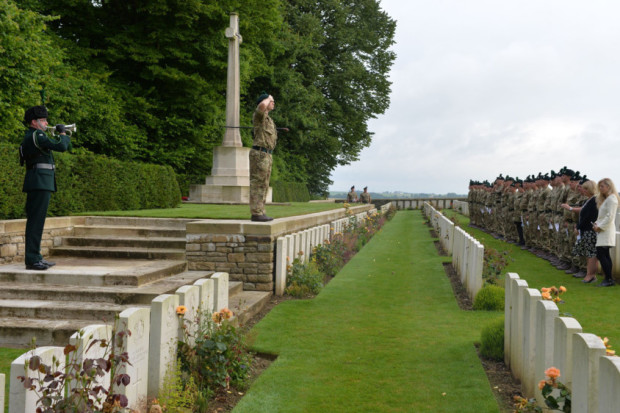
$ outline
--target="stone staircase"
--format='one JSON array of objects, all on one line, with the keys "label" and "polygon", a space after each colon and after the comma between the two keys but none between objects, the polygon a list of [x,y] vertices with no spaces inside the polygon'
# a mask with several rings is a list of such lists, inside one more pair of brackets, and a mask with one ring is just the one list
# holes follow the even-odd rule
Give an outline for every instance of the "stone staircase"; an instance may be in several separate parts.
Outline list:
[{"label": "stone staircase", "polygon": [[[188,271],[185,259],[185,220],[156,219],[148,218],[89,217],[84,226],[76,226],[73,235],[54,240],[55,246],[50,253],[57,265],[45,271],[30,271],[25,269],[23,263],[0,266],[0,347],[27,347],[34,336],[38,346],[49,345],[65,346],[74,331],[91,324],[110,323],[118,313],[129,307],[149,306],[152,299],[161,294],[173,293],[180,287],[211,276],[211,271]],[[243,323],[262,308],[269,300],[271,292],[243,291],[242,282],[229,282],[229,307],[235,313],[237,322]]]}]

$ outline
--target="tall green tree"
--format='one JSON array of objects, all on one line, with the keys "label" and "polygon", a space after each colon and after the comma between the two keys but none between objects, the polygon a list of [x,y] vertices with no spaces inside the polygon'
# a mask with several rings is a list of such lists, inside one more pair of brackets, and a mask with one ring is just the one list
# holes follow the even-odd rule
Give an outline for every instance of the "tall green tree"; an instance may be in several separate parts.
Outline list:
[{"label": "tall green tree", "polygon": [[283,141],[287,163],[304,169],[295,175],[305,176],[305,180],[311,192],[325,194],[331,181],[329,176],[336,166],[347,164],[357,159],[362,149],[370,145],[372,134],[368,129],[368,121],[385,111],[389,105],[390,85],[388,74],[395,56],[390,47],[394,41],[395,22],[380,8],[379,0],[290,0],[285,14],[289,33],[282,39],[287,51],[283,59],[277,62],[272,79],[273,86],[278,90],[283,113],[274,113],[274,118],[280,117],[284,122],[295,126],[289,138]]}]

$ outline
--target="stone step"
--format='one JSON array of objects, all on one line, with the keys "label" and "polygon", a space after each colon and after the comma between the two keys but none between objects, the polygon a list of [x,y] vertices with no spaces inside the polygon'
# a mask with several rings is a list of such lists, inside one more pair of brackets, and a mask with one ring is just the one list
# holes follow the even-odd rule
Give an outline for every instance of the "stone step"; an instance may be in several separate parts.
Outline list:
[{"label": "stone step", "polygon": [[130,260],[94,259],[59,257],[55,261],[57,265],[45,271],[38,271],[26,270],[23,264],[12,264],[0,266],[0,282],[4,282],[67,285],[79,285],[84,287],[93,286],[112,286],[116,285],[139,286],[176,274],[186,271],[187,263],[183,260]]},{"label": "stone step", "polygon": [[212,272],[202,271],[187,271],[182,273],[167,277],[145,285],[136,287],[128,286],[90,286],[86,288],[79,285],[62,285],[30,283],[26,284],[21,284],[10,282],[0,282],[0,299],[23,300],[41,300],[108,303],[123,305],[132,304],[144,304],[149,305],[152,299],[161,294],[174,293],[180,286],[192,284],[198,279],[211,277]]},{"label": "stone step", "polygon": [[272,292],[256,291],[241,291],[241,292],[229,297],[229,309],[231,309],[234,315],[234,322],[238,325],[243,325],[256,314],[260,312],[269,302]]},{"label": "stone step", "polygon": [[136,305],[121,305],[109,303],[91,302],[81,302],[77,303],[64,301],[34,300],[10,300],[0,299],[0,318],[10,317],[14,318],[60,320],[69,318],[76,320],[89,320],[91,324],[104,323],[112,322],[117,314],[128,308],[138,306]]},{"label": "stone step", "polygon": [[160,228],[185,230],[187,222],[195,221],[191,219],[152,218],[128,217],[100,216],[88,216],[85,220],[85,225],[90,226],[109,226],[132,227],[137,227]]},{"label": "stone step", "polygon": [[62,238],[62,246],[83,246],[106,247],[148,248],[153,248],[176,249],[185,250],[186,245],[186,241],[185,237],[152,237],[148,238],[140,237],[133,237],[107,236],[104,238],[100,236],[67,236]]},{"label": "stone step", "polygon": [[172,227],[130,227],[98,225],[94,225],[90,226],[74,226],[74,236],[96,236],[105,237],[110,236],[117,237],[162,237],[183,238],[186,234],[185,228],[180,229]]},{"label": "stone step", "polygon": [[157,248],[116,247],[91,247],[69,246],[58,246],[50,249],[50,255],[55,256],[89,257],[96,258],[114,258],[137,259],[163,259],[167,260],[174,259],[185,259],[185,249]]},{"label": "stone step", "polygon": [[[113,322],[115,315],[127,308],[134,307],[148,307],[151,303],[133,304],[119,304],[103,302],[83,302],[23,299],[25,300],[7,299],[0,299],[0,347],[12,347],[23,348],[27,346],[35,336],[37,346],[65,346],[69,341],[70,336],[81,328],[94,324],[109,324]],[[243,282],[229,282],[229,307],[234,311],[236,323],[243,323],[261,309],[268,301],[271,293],[267,292],[242,291]],[[191,284],[195,281],[193,277],[186,276],[183,285]],[[173,293],[179,286],[174,286],[171,290],[160,293]],[[0,291],[5,287],[0,284]]]},{"label": "stone step", "polygon": [[35,342],[38,347],[43,346],[66,346],[69,342],[70,337],[78,330],[92,324],[103,324],[99,322],[94,323],[89,320],[75,320],[69,319],[57,320],[30,318],[22,318],[0,317],[0,347],[27,348],[36,336]]}]

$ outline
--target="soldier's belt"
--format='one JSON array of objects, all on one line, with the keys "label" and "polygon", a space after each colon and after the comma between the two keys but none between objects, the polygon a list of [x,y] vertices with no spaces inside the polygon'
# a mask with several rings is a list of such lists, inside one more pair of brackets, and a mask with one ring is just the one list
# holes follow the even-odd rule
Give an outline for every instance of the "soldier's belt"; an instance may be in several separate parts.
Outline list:
[{"label": "soldier's belt", "polygon": [[54,164],[44,163],[39,163],[28,166],[28,169],[44,169],[53,170],[55,169],[55,165]]},{"label": "soldier's belt", "polygon": [[273,150],[268,149],[263,147],[257,146],[252,146],[252,149],[263,152],[270,154],[272,154]]}]

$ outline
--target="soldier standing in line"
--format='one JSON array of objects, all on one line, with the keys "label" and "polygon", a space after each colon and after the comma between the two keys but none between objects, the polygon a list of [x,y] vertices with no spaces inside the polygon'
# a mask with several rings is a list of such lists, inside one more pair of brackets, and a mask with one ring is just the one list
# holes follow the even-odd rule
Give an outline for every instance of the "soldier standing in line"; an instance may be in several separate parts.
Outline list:
[{"label": "soldier standing in line", "polygon": [[257,106],[253,116],[253,128],[254,136],[253,145],[249,155],[250,167],[250,199],[251,221],[264,222],[274,220],[265,214],[265,204],[273,162],[272,157],[272,153],[276,145],[277,139],[277,132],[275,124],[269,116],[269,112],[275,108],[275,102],[273,97],[264,91],[258,98],[256,102]]},{"label": "soldier standing in line", "polygon": [[[567,257],[571,265],[570,269],[565,271],[569,274],[577,274],[582,268],[586,268],[587,262],[585,257],[576,256],[572,253],[572,249],[577,240],[577,236],[576,225],[578,221],[578,216],[577,212],[564,209],[564,219],[565,239],[563,243],[563,255]],[[570,205],[579,206],[583,205],[587,199],[585,195],[579,191],[579,184],[582,178],[577,170],[572,176],[568,185],[569,191],[566,200],[566,204]]]},{"label": "soldier standing in line", "polygon": [[357,195],[355,191],[355,186],[350,187],[350,191],[347,195],[347,202],[350,203],[354,203],[358,201],[358,199]]},{"label": "soldier standing in line", "polygon": [[363,189],[363,193],[361,193],[359,198],[360,202],[368,204],[372,203],[371,202],[371,197],[369,193],[367,191],[367,187],[364,187]]},{"label": "soldier standing in line", "polygon": [[544,241],[548,238],[549,226],[548,214],[546,213],[545,204],[548,197],[551,191],[549,187],[549,176],[543,176],[540,172],[537,178],[537,183],[540,190],[539,196],[537,198],[537,203],[536,207],[538,219],[537,226],[538,224],[538,235],[536,238],[536,247],[538,256],[542,256],[546,247],[546,242]]},{"label": "soldier standing in line", "polygon": [[52,192],[56,192],[55,165],[52,151],[64,152],[72,148],[70,139],[66,134],[66,129],[64,125],[57,125],[56,130],[59,134],[59,138],[55,139],[48,137],[45,132],[48,125],[48,112],[45,106],[34,106],[25,111],[24,122],[28,129],[20,147],[20,161],[26,165],[26,172],[23,187],[23,192],[27,193],[26,204],[25,208],[27,217],[25,233],[25,261],[26,269],[33,270],[45,270],[56,264],[45,260],[41,254],[41,241],[48,208]]}]

